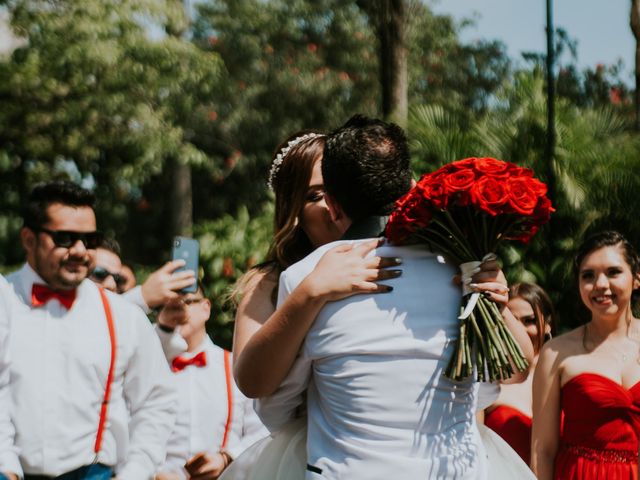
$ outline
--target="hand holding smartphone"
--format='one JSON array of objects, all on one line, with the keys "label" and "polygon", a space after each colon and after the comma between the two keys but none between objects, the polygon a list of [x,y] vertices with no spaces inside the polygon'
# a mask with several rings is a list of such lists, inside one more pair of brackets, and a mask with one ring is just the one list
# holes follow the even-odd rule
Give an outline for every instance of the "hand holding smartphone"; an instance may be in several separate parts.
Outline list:
[{"label": "hand holding smartphone", "polygon": [[172,256],[172,260],[176,260],[181,259],[185,261],[185,265],[177,269],[176,272],[187,270],[192,270],[195,274],[196,279],[193,284],[180,290],[181,293],[195,293],[197,290],[197,280],[199,264],[199,245],[198,241],[192,238],[178,236],[173,239]]}]

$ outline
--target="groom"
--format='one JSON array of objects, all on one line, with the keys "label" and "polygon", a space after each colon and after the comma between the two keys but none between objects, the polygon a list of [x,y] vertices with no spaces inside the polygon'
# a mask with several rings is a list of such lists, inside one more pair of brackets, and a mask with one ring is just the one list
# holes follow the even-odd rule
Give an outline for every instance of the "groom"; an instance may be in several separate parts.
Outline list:
[{"label": "groom", "polygon": [[[377,249],[374,255],[403,258],[403,274],[393,281],[394,292],[384,295],[359,295],[328,304],[322,309],[307,336],[297,360],[285,381],[274,395],[258,400],[258,412],[267,427],[274,431],[293,416],[308,389],[308,461],[306,479],[359,479],[485,479],[486,470],[476,442],[474,386],[471,380],[454,383],[443,376],[457,333],[461,289],[451,281],[458,269],[440,255],[419,246],[396,247],[387,244]],[[351,241],[380,236],[394,201],[410,189],[411,179],[408,148],[404,133],[398,126],[356,115],[327,138],[322,166],[327,202],[333,221],[345,231],[343,239]],[[311,272],[322,255],[337,243],[333,243],[320,248],[284,272],[280,278],[279,303]],[[495,280],[481,274],[481,281]]]}]

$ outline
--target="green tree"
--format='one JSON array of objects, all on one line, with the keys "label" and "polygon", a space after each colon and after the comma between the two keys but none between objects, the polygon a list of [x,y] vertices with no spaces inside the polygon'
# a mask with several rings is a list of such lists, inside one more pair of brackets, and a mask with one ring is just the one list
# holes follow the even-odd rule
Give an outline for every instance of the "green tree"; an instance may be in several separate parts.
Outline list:
[{"label": "green tree", "polygon": [[0,158],[14,169],[8,191],[10,211],[19,207],[33,182],[58,176],[75,179],[95,188],[100,201],[99,218],[101,224],[122,237],[126,232],[127,200],[135,198],[141,185],[163,170],[166,159],[174,157],[191,164],[205,164],[211,157],[191,141],[189,127],[194,108],[211,95],[219,81],[220,62],[215,54],[204,52],[185,40],[170,36],[153,34],[154,27],[175,25],[184,22],[184,13],[169,2],[126,0],[119,2],[104,2],[99,0],[51,2],[36,0],[2,0],[1,4],[8,10],[15,34],[29,41],[0,63]]},{"label": "green tree", "polygon": [[198,5],[194,26],[194,41],[203,49],[217,53],[224,60],[225,74],[222,88],[217,91],[215,107],[207,113],[211,125],[215,130],[216,145],[231,169],[216,177],[216,187],[207,198],[196,197],[195,205],[209,205],[208,216],[217,216],[246,204],[252,213],[258,210],[266,198],[266,177],[275,146],[291,133],[302,128],[330,129],[340,124],[357,111],[375,115],[377,110],[378,88],[375,74],[376,70],[374,40],[365,16],[354,3],[335,0],[310,1],[306,0],[273,0],[266,2],[258,0],[214,0]]}]

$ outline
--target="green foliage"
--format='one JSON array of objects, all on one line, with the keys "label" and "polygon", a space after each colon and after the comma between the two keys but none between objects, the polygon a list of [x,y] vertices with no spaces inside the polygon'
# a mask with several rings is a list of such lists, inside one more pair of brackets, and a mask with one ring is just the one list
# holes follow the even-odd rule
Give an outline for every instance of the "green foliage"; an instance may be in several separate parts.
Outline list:
[{"label": "green foliage", "polygon": [[167,35],[153,39],[148,30],[151,25],[175,24],[184,21],[184,13],[169,2],[129,0],[114,2],[91,0],[80,2],[52,2],[32,0],[6,0],[2,3],[8,9],[15,32],[28,41],[4,61],[0,61],[0,157],[14,169],[14,180],[7,190],[11,198],[2,201],[13,215],[29,189],[35,182],[56,177],[66,177],[95,187],[100,200],[99,218],[108,229],[123,234],[128,214],[122,203],[136,195],[137,189],[145,182],[162,171],[166,159],[172,156],[193,164],[206,164],[209,155],[191,141],[189,127],[193,109],[211,95],[219,80],[220,62],[215,54],[202,51],[189,42]]},{"label": "green foliage", "polygon": [[275,147],[291,133],[303,128],[330,129],[342,123],[355,112],[375,113],[378,94],[374,40],[365,18],[354,3],[335,0],[309,1],[214,0],[197,5],[198,14],[194,23],[193,40],[204,50],[216,52],[223,60],[225,67],[224,87],[217,92],[215,107],[211,113],[217,142],[232,170],[218,182],[215,192],[206,192],[217,199],[218,209],[209,211],[209,215],[217,216],[246,204],[252,211],[266,199],[266,176]]},{"label": "green foliage", "polygon": [[462,43],[458,36],[461,29],[470,26],[467,20],[457,26],[451,17],[434,15],[425,4],[417,1],[411,1],[409,9],[408,41],[409,49],[409,104],[434,104],[455,106],[461,111],[481,111],[486,109],[493,94],[510,74],[510,61],[506,54],[506,48],[501,42],[481,40],[468,44]]},{"label": "green foliage", "polygon": [[212,300],[212,319],[207,327],[218,343],[228,348],[231,344],[231,335],[232,329],[230,323],[234,318],[234,300],[232,296],[234,283],[250,268],[264,259],[273,233],[273,206],[270,202],[263,205],[258,215],[251,218],[247,208],[240,208],[235,215],[226,215],[213,221],[204,222],[196,226],[195,235],[200,243],[200,257],[203,273],[202,281],[208,298]]}]

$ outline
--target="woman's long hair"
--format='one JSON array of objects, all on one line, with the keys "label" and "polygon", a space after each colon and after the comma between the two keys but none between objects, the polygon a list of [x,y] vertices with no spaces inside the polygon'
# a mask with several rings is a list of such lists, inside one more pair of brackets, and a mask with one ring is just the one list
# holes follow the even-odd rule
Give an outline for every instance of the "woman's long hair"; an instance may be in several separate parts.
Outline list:
[{"label": "woman's long hair", "polygon": [[[236,303],[243,294],[247,284],[257,272],[272,272],[277,275],[286,268],[312,252],[314,248],[306,234],[301,227],[300,217],[307,199],[308,187],[315,163],[322,158],[326,136],[317,131],[311,130],[302,130],[291,135],[276,148],[273,159],[287,147],[288,143],[308,134],[316,134],[313,138],[306,139],[292,146],[285,155],[271,182],[275,197],[274,236],[265,261],[257,265],[239,279],[235,286],[231,296]],[[275,304],[276,291],[272,295]]]},{"label": "woman's long hair", "polygon": [[556,331],[555,311],[551,299],[543,288],[535,284],[522,282],[510,286],[509,299],[521,298],[531,306],[533,310],[538,334],[534,346],[535,352],[539,352],[543,344],[546,340],[545,335],[546,325],[549,325],[551,335],[555,337]]}]

